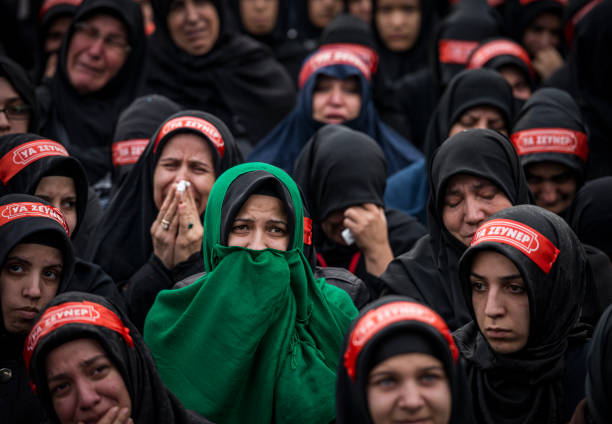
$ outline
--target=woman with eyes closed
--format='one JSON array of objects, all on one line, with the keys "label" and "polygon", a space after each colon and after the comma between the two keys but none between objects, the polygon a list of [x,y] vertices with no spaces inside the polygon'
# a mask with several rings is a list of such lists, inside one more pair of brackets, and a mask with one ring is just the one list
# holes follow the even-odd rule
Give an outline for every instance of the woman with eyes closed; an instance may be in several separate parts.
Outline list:
[{"label": "woman with eyes closed", "polygon": [[312,247],[311,223],[305,215],[303,200],[297,184],[281,169],[263,163],[246,163],[229,169],[221,175],[212,188],[204,220],[203,258],[206,275],[185,288],[163,291],[157,297],[146,319],[144,337],[153,354],[162,379],[187,408],[193,409],[215,422],[230,423],[330,423],[335,417],[333,393],[342,338],[357,310],[346,292],[313,275],[308,257]]},{"label": "woman with eyes closed", "polygon": [[39,402],[30,388],[25,366],[21,354],[27,334],[33,326],[36,316],[56,294],[65,291],[72,276],[74,264],[74,253],[68,234],[68,227],[59,210],[54,208],[48,203],[36,197],[23,194],[10,194],[0,198],[0,310],[0,408],[2,408],[2,421],[12,423],[40,423],[44,415]]},{"label": "woman with eyes closed", "polygon": [[458,261],[479,225],[489,216],[512,205],[530,202],[528,186],[515,149],[507,138],[497,132],[486,129],[474,129],[461,132],[447,139],[434,154],[429,164],[429,181],[428,220],[429,234],[419,239],[412,249],[393,260],[380,278],[387,287],[382,294],[395,293],[409,296],[429,306],[442,316],[452,331],[470,321],[457,276]]},{"label": "woman with eyes closed", "polygon": [[448,328],[442,318],[431,309],[407,297],[399,296],[387,296],[374,302],[363,309],[346,334],[336,389],[337,424],[379,424],[404,423],[454,424],[471,423],[472,412],[462,363],[459,358],[459,352]]},{"label": "woman with eyes closed", "polygon": [[590,271],[586,256],[578,238],[562,218],[542,208],[532,205],[519,205],[500,211],[492,216],[479,227],[459,264],[459,276],[472,321],[454,333],[457,344],[467,363],[468,380],[471,387],[477,423],[563,423],[568,422],[579,401],[584,398],[586,343],[586,332],[578,324]]},{"label": "woman with eyes closed", "polygon": [[106,210],[97,229],[89,256],[93,262],[98,264],[123,288],[132,322],[141,330],[147,312],[160,290],[170,288],[178,281],[189,275],[202,271],[201,250],[203,231],[201,220],[205,210],[211,188],[217,177],[228,168],[243,161],[229,129],[216,117],[204,112],[188,110],[176,113],[165,120],[151,138],[147,147],[127,176]]},{"label": "woman with eyes closed", "polygon": [[41,313],[24,345],[23,357],[33,384],[47,414],[49,422],[55,424],[167,424],[204,424],[210,422],[190,411],[185,410],[179,401],[162,383],[150,353],[141,336],[120,308],[103,297],[79,292],[71,292],[60,295],[53,299]]}]

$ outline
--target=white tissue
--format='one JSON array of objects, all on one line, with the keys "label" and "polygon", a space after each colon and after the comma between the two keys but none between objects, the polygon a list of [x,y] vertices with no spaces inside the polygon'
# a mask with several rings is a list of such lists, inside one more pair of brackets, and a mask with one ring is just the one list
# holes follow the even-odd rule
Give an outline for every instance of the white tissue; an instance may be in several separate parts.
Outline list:
[{"label": "white tissue", "polygon": [[182,180],[177,183],[177,190],[180,194],[181,193],[185,192],[186,188],[190,186],[191,185],[189,181],[183,180]]},{"label": "white tissue", "polygon": [[350,229],[349,228],[345,228],[341,233],[341,235],[343,239],[347,245],[351,245],[354,244],[355,239]]}]

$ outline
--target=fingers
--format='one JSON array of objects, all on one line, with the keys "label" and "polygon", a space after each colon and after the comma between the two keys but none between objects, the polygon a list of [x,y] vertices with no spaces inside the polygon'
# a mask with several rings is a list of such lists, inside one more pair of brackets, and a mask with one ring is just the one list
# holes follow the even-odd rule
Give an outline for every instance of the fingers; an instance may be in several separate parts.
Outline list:
[{"label": "fingers", "polygon": [[[129,424],[134,422],[130,417],[130,409],[126,407],[120,408],[117,406],[113,406],[115,407],[110,408],[98,422],[97,424]],[[78,424],[84,424],[81,420]]]}]

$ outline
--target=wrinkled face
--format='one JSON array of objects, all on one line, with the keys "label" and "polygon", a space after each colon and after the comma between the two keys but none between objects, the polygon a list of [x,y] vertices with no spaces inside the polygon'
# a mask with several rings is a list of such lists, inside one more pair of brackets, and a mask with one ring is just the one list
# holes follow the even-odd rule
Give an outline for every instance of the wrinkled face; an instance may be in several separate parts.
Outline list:
[{"label": "wrinkled face", "polygon": [[45,40],[44,49],[47,53],[59,51],[64,34],[66,33],[71,22],[71,17],[67,16],[60,16],[54,20],[50,25]]},{"label": "wrinkled face", "polygon": [[372,0],[348,0],[348,12],[352,15],[357,17],[370,24],[372,17]]},{"label": "wrinkled face", "polygon": [[523,100],[528,100],[532,93],[531,87],[527,79],[523,73],[518,67],[511,65],[507,65],[498,69],[498,71],[507,82],[512,87],[513,95],[515,98]]},{"label": "wrinkled face", "polygon": [[535,18],[532,22],[526,29],[523,35],[522,44],[531,56],[534,56],[538,51],[550,48],[555,48],[559,47],[562,22],[562,18],[550,12],[545,12]]},{"label": "wrinkled face", "polygon": [[368,380],[367,390],[368,406],[372,420],[376,424],[415,423],[448,424],[450,419],[451,409],[451,401],[450,386],[442,364],[438,359],[430,355],[421,353],[408,353],[391,357],[379,364],[371,370]]},{"label": "wrinkled face", "polygon": [[301,0],[308,2],[308,13],[310,22],[317,28],[321,29],[327,26],[333,19],[337,15],[342,12],[344,5],[342,0]]},{"label": "wrinkled face", "polygon": [[507,129],[505,120],[499,110],[490,106],[477,106],[466,110],[452,126],[448,135],[449,137],[457,133],[467,129],[491,129],[507,135]]},{"label": "wrinkled face", "polygon": [[210,0],[172,0],[167,18],[167,25],[172,39],[177,47],[192,55],[197,56],[206,54],[211,50],[219,37],[220,27],[220,20],[218,12],[216,8]]},{"label": "wrinkled face", "polygon": [[263,35],[272,32],[276,24],[278,14],[279,4],[278,0],[240,0],[240,14],[243,26],[250,34],[257,35]]},{"label": "wrinkled face", "polygon": [[92,17],[75,25],[75,30],[69,44],[67,55],[67,74],[72,85],[79,93],[86,94],[100,90],[119,72],[126,60],[129,52],[129,45],[126,28],[120,20],[112,16],[101,14]]},{"label": "wrinkled face", "polygon": [[191,185],[187,189],[191,191],[200,215],[205,211],[210,191],[216,179],[215,160],[211,148],[206,140],[196,134],[184,133],[173,136],[165,145],[155,168],[153,179],[154,197],[154,203],[159,210],[166,196],[175,186],[181,180],[189,181]]},{"label": "wrinkled face", "polygon": [[340,124],[358,117],[361,109],[361,89],[359,80],[357,76],[347,78],[343,80],[325,75],[318,75],[312,98],[313,119],[317,121],[329,124]]},{"label": "wrinkled face", "polygon": [[78,218],[76,208],[77,196],[74,181],[72,178],[64,176],[47,176],[42,178],[39,182],[34,195],[43,199],[50,203],[55,207],[60,209],[68,226],[71,236],[76,227]]},{"label": "wrinkled face", "polygon": [[560,163],[552,162],[539,162],[529,164],[525,167],[525,171],[528,184],[531,191],[534,196],[537,205],[557,214],[566,210],[573,201],[575,197],[577,189],[577,182],[574,172],[568,167]]},{"label": "wrinkled face", "polygon": [[512,261],[498,252],[492,251],[481,251],[475,255],[472,265],[470,279],[472,290],[472,303],[479,328],[493,350],[501,354],[507,354],[519,352],[528,342],[530,320],[529,301],[526,285],[520,273]]},{"label": "wrinkled face", "polygon": [[421,13],[420,0],[379,0],[377,6],[375,13],[375,23],[380,37],[384,44],[389,50],[397,52],[403,52],[412,49],[416,43],[420,32],[422,15]]},{"label": "wrinkled face", "polygon": [[27,132],[29,123],[29,108],[19,95],[15,90],[10,82],[4,77],[0,76],[0,109],[4,110],[0,114],[0,136],[13,133],[23,133]]},{"label": "wrinkled face", "polygon": [[513,205],[501,189],[487,179],[460,173],[450,178],[444,194],[442,214],[444,227],[457,239],[469,247],[473,235],[480,224],[491,215]]},{"label": "wrinkled face", "polygon": [[268,248],[285,251],[288,249],[290,238],[287,215],[283,204],[280,199],[272,196],[257,194],[253,194],[245,202],[236,216],[232,225],[228,239],[228,246],[239,246],[255,250],[263,250]]},{"label": "wrinkled face", "polygon": [[84,423],[98,423],[107,411],[113,407],[126,408],[131,409],[131,399],[121,374],[108,357],[97,340],[91,339],[77,339],[63,344],[52,350],[46,357],[46,370],[48,386],[52,401],[53,407],[61,424]]},{"label": "wrinkled face", "polygon": [[30,330],[38,313],[56,294],[61,280],[63,261],[62,253],[58,249],[43,245],[26,243],[28,244],[18,244],[8,255],[5,261],[0,274],[0,297],[5,328],[10,333],[25,333]]}]

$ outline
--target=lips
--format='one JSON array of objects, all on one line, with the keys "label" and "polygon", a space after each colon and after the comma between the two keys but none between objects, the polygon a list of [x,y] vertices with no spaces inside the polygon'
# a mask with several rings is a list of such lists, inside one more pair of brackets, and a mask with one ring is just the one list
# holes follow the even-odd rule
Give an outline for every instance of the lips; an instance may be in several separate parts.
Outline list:
[{"label": "lips", "polygon": [[511,330],[501,328],[497,327],[487,327],[486,330],[487,336],[492,339],[503,339],[508,338],[511,334]]},{"label": "lips", "polygon": [[324,116],[325,122],[325,123],[334,124],[340,124],[346,122],[346,117],[342,114],[328,114]]},{"label": "lips", "polygon": [[39,311],[39,309],[32,307],[22,307],[17,310],[21,317],[27,320],[33,320],[38,315]]},{"label": "lips", "polygon": [[77,70],[81,72],[89,73],[90,74],[97,75],[103,72],[103,71],[93,66],[87,65],[89,64],[82,62],[84,61],[77,61],[75,65]]}]

